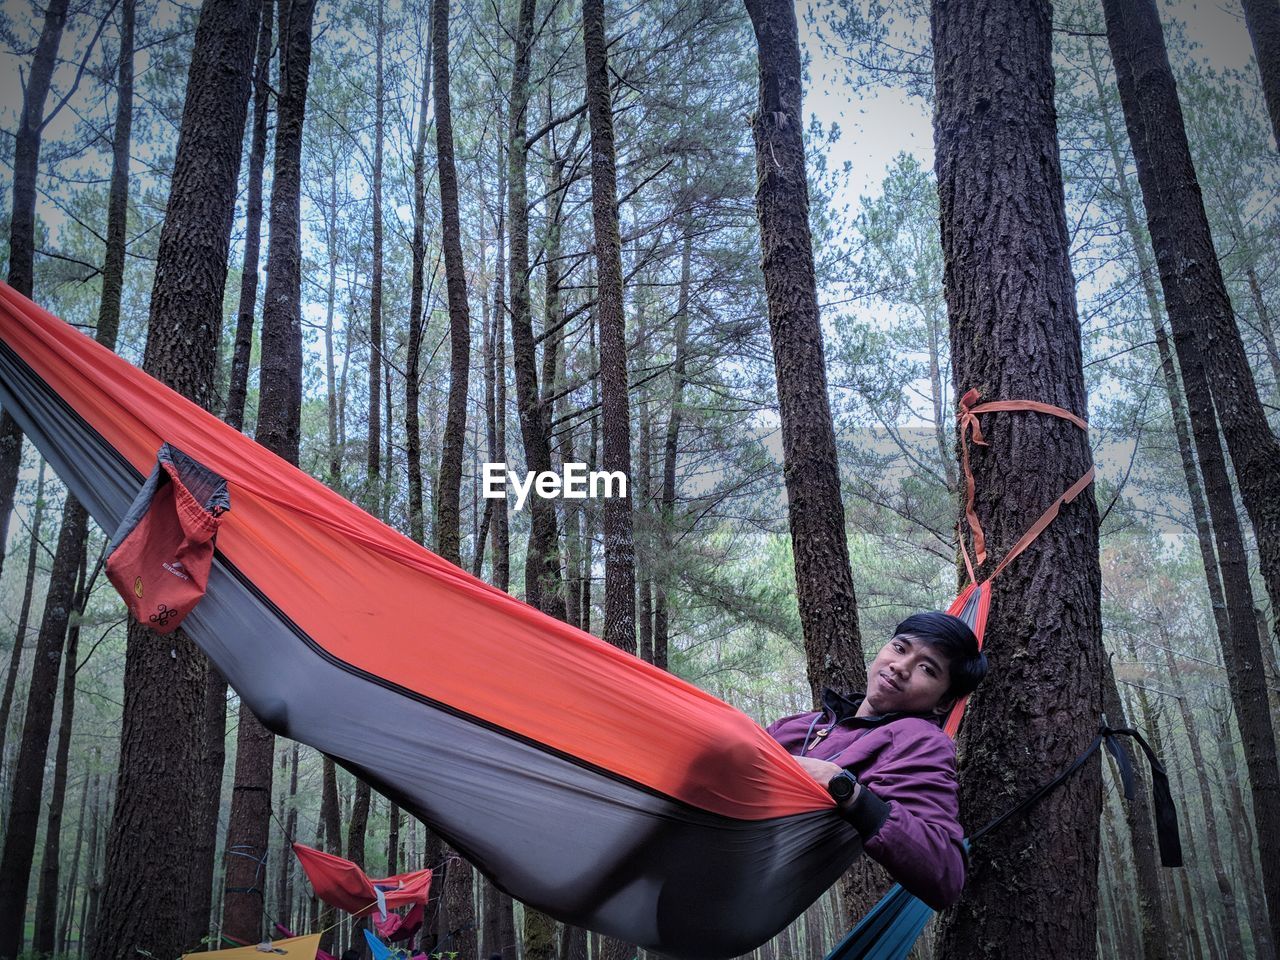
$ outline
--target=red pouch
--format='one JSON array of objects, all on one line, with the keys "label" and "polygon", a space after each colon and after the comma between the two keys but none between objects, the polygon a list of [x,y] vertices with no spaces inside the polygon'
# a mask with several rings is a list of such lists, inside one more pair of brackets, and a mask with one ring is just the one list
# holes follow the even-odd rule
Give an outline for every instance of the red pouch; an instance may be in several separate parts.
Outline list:
[{"label": "red pouch", "polygon": [[226,480],[166,442],[157,455],[157,464],[114,535],[106,564],[107,576],[125,601],[131,616],[163,635],[174,631],[204,595],[207,586],[221,514],[230,508]]}]

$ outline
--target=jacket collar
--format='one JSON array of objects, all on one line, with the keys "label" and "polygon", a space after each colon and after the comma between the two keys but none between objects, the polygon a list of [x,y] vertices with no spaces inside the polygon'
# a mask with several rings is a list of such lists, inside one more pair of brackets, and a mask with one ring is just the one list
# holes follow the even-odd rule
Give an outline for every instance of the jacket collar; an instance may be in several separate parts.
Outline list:
[{"label": "jacket collar", "polygon": [[856,712],[865,698],[865,693],[860,692],[849,695],[845,695],[826,687],[822,692],[821,699],[825,712],[832,717],[835,723],[849,723],[857,726],[874,727],[908,717],[917,717],[940,725],[942,719],[939,715],[928,712],[891,712],[886,714],[857,717]]}]

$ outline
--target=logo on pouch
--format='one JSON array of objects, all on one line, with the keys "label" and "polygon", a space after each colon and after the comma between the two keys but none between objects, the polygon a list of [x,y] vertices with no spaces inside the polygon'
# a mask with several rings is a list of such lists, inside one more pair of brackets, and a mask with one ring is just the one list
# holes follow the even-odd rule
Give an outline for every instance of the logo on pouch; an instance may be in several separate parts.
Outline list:
[{"label": "logo on pouch", "polygon": [[181,561],[176,560],[172,562],[163,562],[162,565],[165,570],[185,581],[190,580],[190,576],[185,572]]},{"label": "logo on pouch", "polygon": [[176,610],[171,610],[164,604],[158,604],[157,613],[150,616],[149,620],[158,627],[162,627],[166,625],[170,619],[174,618],[178,615]]},{"label": "logo on pouch", "polygon": [[141,599],[143,596],[143,582],[140,576],[135,579],[133,587],[134,592],[137,598]]}]

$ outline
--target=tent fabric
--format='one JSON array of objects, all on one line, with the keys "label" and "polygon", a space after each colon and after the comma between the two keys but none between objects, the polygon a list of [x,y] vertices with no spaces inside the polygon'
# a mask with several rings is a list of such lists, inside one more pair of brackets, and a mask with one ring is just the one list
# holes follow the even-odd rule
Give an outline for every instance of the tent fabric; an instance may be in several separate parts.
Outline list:
[{"label": "tent fabric", "polygon": [[112,532],[123,522],[165,442],[226,481],[232,508],[222,519],[206,594],[182,625],[269,729],[323,751],[429,825],[510,895],[559,919],[676,957],[731,957],[746,952],[783,929],[840,876],[862,850],[855,830],[835,815],[831,798],[749,717],[689,684],[523,603],[435,556],[15,292],[0,284],[0,400],[99,524]]},{"label": "tent fabric", "polygon": [[427,900],[432,876],[430,869],[409,872],[385,878],[370,879],[357,864],[349,860],[294,842],[293,849],[317,896],[326,903],[355,916],[365,915],[382,905],[389,910],[405,906],[421,905]]},{"label": "tent fabric", "polygon": [[218,958],[218,960],[271,960],[276,957],[283,957],[289,960],[316,960],[322,934],[304,936],[272,941],[263,944],[249,945],[214,951],[206,951],[184,954],[181,960],[205,960],[205,958]]}]

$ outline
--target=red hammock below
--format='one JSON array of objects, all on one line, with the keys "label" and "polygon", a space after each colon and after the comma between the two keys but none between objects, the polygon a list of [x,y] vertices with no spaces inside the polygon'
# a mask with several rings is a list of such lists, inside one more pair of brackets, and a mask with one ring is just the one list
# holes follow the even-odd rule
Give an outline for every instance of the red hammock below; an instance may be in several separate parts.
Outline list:
[{"label": "red hammock below", "polygon": [[371,879],[355,864],[350,861],[295,842],[293,848],[318,898],[336,908],[357,916],[364,916],[378,907],[378,890],[382,891],[385,904],[388,910],[399,907],[420,905],[427,901],[432,875],[430,868],[379,879]]}]

